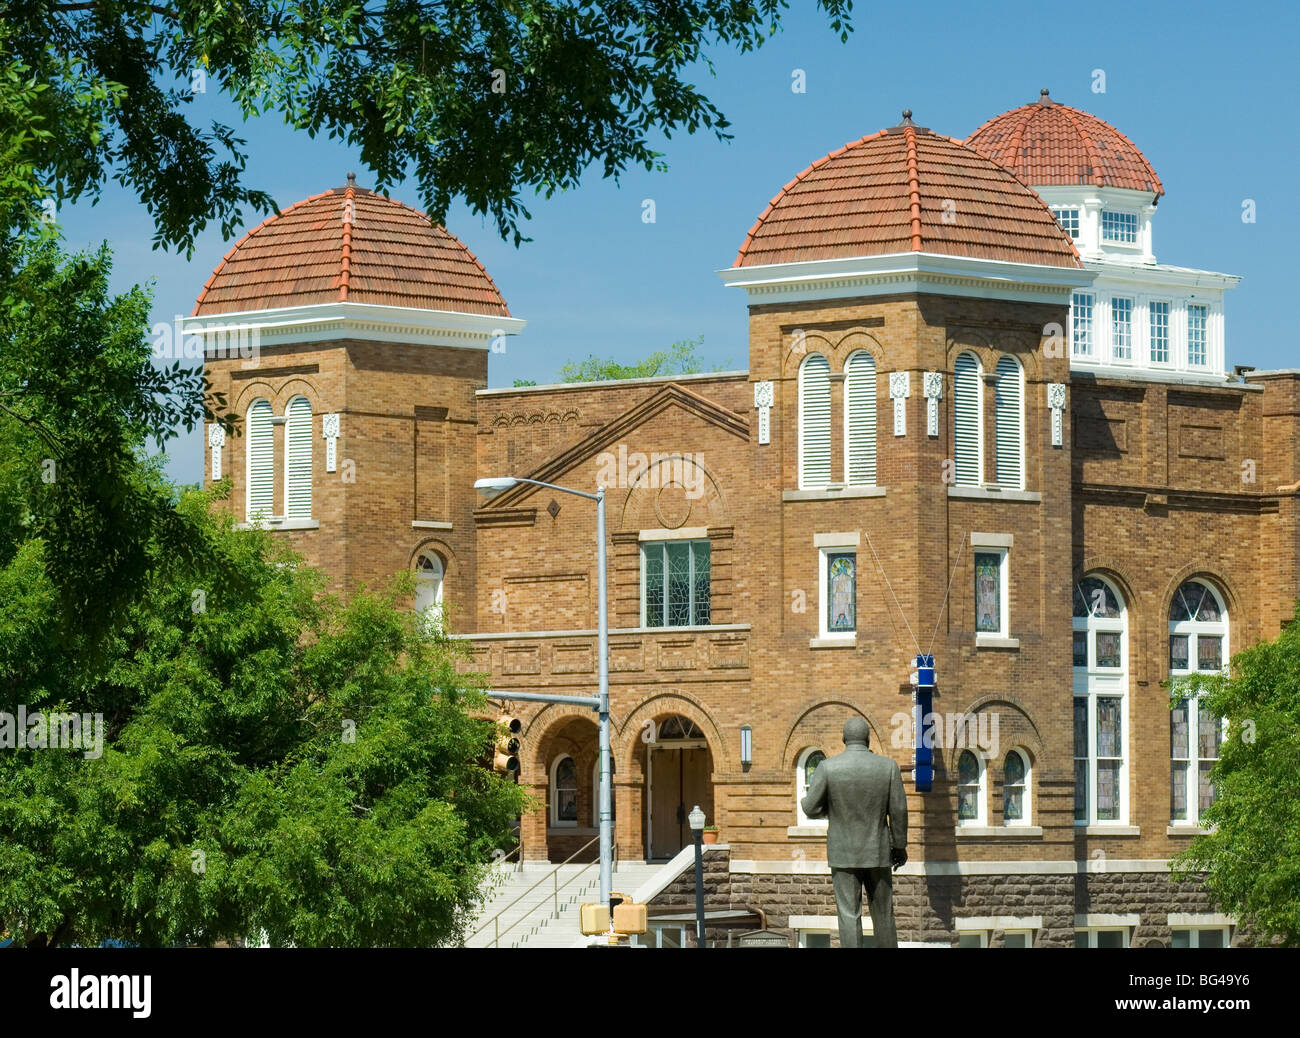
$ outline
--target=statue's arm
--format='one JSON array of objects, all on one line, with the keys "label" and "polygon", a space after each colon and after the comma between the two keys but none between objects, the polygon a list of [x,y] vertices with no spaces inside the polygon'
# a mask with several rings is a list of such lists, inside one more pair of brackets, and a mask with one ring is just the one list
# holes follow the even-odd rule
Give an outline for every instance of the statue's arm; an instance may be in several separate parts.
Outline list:
[{"label": "statue's arm", "polygon": [[889,802],[889,818],[892,847],[905,849],[907,841],[908,817],[907,801],[900,770],[895,762],[891,778]]},{"label": "statue's arm", "polygon": [[810,818],[822,818],[827,816],[827,799],[828,787],[825,767],[819,767],[815,770],[811,780],[808,792],[802,800],[802,807],[806,816]]}]

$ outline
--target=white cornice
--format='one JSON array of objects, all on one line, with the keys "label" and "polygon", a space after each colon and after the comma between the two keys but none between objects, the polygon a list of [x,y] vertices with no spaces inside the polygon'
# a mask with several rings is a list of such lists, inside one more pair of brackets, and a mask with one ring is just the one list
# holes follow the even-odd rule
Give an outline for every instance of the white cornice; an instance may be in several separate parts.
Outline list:
[{"label": "white cornice", "polygon": [[1089,259],[1084,261],[1086,270],[1095,271],[1098,283],[1117,282],[1152,285],[1164,287],[1205,287],[1221,291],[1235,287],[1241,280],[1242,276],[1170,265],[1157,265]]},{"label": "white cornice", "polygon": [[923,293],[1050,303],[1068,302],[1072,289],[1091,284],[1096,274],[1085,269],[972,258],[922,252],[910,252],[877,256],[841,258],[728,268],[716,272],[727,286],[745,289],[751,304],[795,302],[822,299],[916,293]]},{"label": "white cornice", "polygon": [[527,322],[511,317],[338,301],[327,303],[186,317],[181,319],[183,335],[203,335],[206,340],[219,340],[222,335],[257,332],[260,346],[358,339],[476,349],[490,349],[494,338],[519,334]]}]

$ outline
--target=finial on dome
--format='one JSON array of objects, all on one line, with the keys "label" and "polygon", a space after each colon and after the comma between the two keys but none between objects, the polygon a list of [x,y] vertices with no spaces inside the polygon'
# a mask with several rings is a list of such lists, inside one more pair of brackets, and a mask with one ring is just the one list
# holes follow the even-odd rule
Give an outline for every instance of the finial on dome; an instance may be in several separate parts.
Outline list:
[{"label": "finial on dome", "polygon": [[349,171],[347,175],[347,180],[348,186],[355,188],[356,184],[356,176],[355,172]]},{"label": "finial on dome", "polygon": [[1049,88],[1043,87],[1040,92],[1040,98],[1038,103],[1042,105],[1050,105],[1054,103],[1050,97]]},{"label": "finial on dome", "polygon": [[909,108],[905,108],[902,112],[902,116],[903,120],[902,125],[914,125],[912,118],[912,110]]}]

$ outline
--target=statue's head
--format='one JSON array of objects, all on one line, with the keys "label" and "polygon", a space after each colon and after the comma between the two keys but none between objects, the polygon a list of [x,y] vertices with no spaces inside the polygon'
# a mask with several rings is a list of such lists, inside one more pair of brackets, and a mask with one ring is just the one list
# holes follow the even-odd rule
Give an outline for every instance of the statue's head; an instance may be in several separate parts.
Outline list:
[{"label": "statue's head", "polygon": [[851,745],[861,745],[865,747],[869,747],[869,727],[864,719],[855,716],[846,721],[843,730],[843,740],[846,746]]}]

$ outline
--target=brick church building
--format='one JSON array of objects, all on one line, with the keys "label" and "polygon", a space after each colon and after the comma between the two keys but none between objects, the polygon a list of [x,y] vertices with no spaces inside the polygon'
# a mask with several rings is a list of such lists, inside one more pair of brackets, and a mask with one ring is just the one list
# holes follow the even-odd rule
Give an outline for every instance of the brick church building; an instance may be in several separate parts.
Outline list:
[{"label": "brick church building", "polygon": [[[822,821],[804,818],[798,802],[818,761],[838,751],[845,718],[864,717],[875,749],[898,760],[909,792],[911,860],[894,879],[901,940],[962,946],[1215,946],[1248,938],[1194,883],[1172,884],[1166,863],[1197,831],[1225,727],[1194,700],[1170,703],[1169,678],[1225,668],[1232,653],[1280,632],[1300,586],[1300,371],[1225,370],[1224,298],[1237,277],[1157,263],[1151,235],[1163,184],[1138,148],[1113,126],[1043,95],[993,119],[962,141],[904,121],[835,150],[796,175],[759,215],[721,279],[745,294],[749,324],[748,371],[489,390],[488,355],[523,328],[486,270],[457,239],[413,209],[350,183],[299,202],[251,231],[227,253],[202,290],[187,329],[208,336],[207,374],[242,421],[239,437],[208,428],[207,481],[230,477],[235,520],[269,525],[344,590],[413,570],[419,607],[469,644],[470,664],[497,689],[591,694],[596,682],[595,510],[581,499],[522,484],[489,501],[472,489],[478,477],[518,475],[587,490],[607,486],[615,834],[620,860],[671,861],[692,839],[685,815],[698,803],[721,834],[710,853],[710,918],[785,931],[801,946],[831,943],[835,924]],[[521,820],[522,857],[533,862],[594,855],[596,727],[590,710],[517,703],[523,723],[520,779],[545,807]],[[934,786],[916,790],[911,672],[918,651],[936,656]],[[674,944],[684,924],[653,902],[651,943]],[[249,334],[259,346],[252,358],[219,347]]]}]

